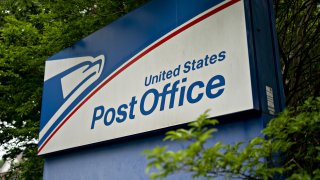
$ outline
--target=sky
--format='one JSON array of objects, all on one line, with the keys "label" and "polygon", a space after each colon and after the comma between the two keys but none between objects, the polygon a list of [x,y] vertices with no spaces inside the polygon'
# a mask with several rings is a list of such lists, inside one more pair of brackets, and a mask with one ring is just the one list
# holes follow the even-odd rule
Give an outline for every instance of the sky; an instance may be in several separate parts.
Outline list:
[{"label": "sky", "polygon": [[3,154],[4,156],[4,151],[2,147],[0,145],[0,159],[2,159]]}]

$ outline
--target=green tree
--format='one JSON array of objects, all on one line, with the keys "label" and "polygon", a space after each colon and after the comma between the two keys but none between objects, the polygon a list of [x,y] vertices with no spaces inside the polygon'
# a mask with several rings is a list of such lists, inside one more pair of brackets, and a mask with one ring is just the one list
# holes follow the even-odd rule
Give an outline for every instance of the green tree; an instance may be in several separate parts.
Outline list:
[{"label": "green tree", "polygon": [[23,153],[23,162],[13,167],[8,175],[12,175],[21,179],[40,179],[42,175],[43,159],[36,155],[41,103],[41,99],[44,69],[44,62],[49,57],[63,49],[72,45],[77,41],[102,27],[136,7],[146,0],[72,0],[68,1],[60,0],[1,0],[0,3],[0,144],[5,148],[6,152],[4,158],[15,158],[18,154]]},{"label": "green tree", "polygon": [[320,0],[274,0],[274,7],[276,15],[276,25],[279,42],[279,49],[281,58],[283,81],[286,98],[286,102],[288,106],[295,106],[300,104],[310,96],[320,96],[320,14]]},{"label": "green tree", "polygon": [[[256,137],[246,144],[239,143],[232,145],[226,144],[219,142],[212,146],[206,147],[207,140],[212,137],[212,134],[218,130],[211,126],[217,125],[218,121],[213,119],[208,119],[207,113],[203,114],[194,122],[190,123],[188,129],[180,129],[168,132],[164,140],[189,142],[186,148],[176,151],[171,151],[165,146],[145,151],[147,157],[150,161],[147,167],[147,172],[153,171],[149,176],[153,179],[164,178],[171,174],[181,171],[192,173],[192,177],[204,177],[209,179],[220,176],[224,176],[229,178],[258,179],[267,179],[275,177],[277,175],[283,175],[290,179],[320,179],[320,144],[319,140],[320,134],[320,97],[309,99],[301,106],[295,109],[290,109],[283,112],[277,118],[273,119],[263,131],[263,134],[269,138]],[[276,155],[280,152],[284,155],[280,158]]]},{"label": "green tree", "polygon": [[1,158],[0,161],[0,169],[4,163],[4,162]]}]

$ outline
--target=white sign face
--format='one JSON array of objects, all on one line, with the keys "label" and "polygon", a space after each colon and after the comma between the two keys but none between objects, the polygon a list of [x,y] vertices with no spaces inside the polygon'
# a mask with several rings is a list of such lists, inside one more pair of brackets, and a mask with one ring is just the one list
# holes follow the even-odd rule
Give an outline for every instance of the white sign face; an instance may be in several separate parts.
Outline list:
[{"label": "white sign face", "polygon": [[47,61],[45,80],[49,80],[59,74],[63,97],[65,101],[41,130],[40,135],[39,154],[43,154],[127,136],[190,122],[194,120],[206,110],[210,109],[209,115],[213,117],[253,109],[252,85],[251,84],[244,6],[242,1],[228,1],[215,6],[190,20],[167,34],[137,54],[101,82],[58,122],[57,120],[80,94],[100,77],[102,69],[107,67],[108,58],[103,54],[93,57],[79,57]]}]

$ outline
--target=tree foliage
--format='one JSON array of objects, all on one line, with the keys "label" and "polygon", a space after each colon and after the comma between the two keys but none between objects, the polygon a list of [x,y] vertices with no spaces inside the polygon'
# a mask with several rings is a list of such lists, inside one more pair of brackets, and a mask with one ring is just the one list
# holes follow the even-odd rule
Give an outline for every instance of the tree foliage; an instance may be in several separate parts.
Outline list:
[{"label": "tree foliage", "polygon": [[13,167],[11,175],[21,178],[30,179],[41,179],[43,163],[42,158],[36,155],[40,114],[44,67],[44,63],[46,59],[61,50],[72,45],[77,41],[104,26],[115,19],[125,14],[145,1],[146,0],[70,0],[66,1],[62,0],[1,0],[0,3],[0,145],[4,147],[6,151],[4,158],[14,158],[19,154],[23,152],[24,162]]},{"label": "tree foliage", "polygon": [[283,80],[287,106],[295,106],[301,103],[310,96],[320,96],[320,14],[320,4],[319,0],[274,0],[274,7],[276,14],[276,23],[282,67]]},{"label": "tree foliage", "polygon": [[[257,137],[245,144],[239,143],[232,145],[226,144],[219,142],[211,146],[206,146],[207,140],[211,138],[213,133],[218,130],[210,126],[217,124],[217,120],[212,119],[208,119],[207,113],[202,114],[195,122],[190,123],[188,129],[180,129],[168,132],[164,140],[189,142],[188,147],[177,151],[172,151],[165,146],[145,151],[147,157],[150,161],[147,167],[147,172],[154,171],[149,175],[153,179],[164,178],[171,174],[181,171],[186,172],[191,172],[193,177],[204,177],[210,179],[215,177],[224,176],[230,178],[255,179],[267,179],[281,175],[285,176],[289,179],[320,179],[320,142],[318,137],[320,137],[320,97],[309,99],[301,106],[296,109],[290,109],[283,112],[277,118],[273,119],[263,131],[263,134],[269,138]],[[281,158],[278,157],[280,151],[282,155]]]}]

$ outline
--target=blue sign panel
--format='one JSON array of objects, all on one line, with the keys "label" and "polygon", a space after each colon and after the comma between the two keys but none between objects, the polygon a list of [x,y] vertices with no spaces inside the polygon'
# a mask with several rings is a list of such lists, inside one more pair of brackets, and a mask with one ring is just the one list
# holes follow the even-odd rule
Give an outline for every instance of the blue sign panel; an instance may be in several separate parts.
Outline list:
[{"label": "blue sign panel", "polygon": [[[44,154],[101,142],[191,122],[206,109],[211,109],[210,116],[214,117],[251,110],[259,110],[255,85],[256,81],[253,61],[250,52],[252,35],[248,33],[248,20],[246,16],[245,4],[244,0],[213,0],[205,1],[191,0],[187,2],[183,0],[167,0],[165,1],[153,1],[102,29],[83,39],[73,46],[64,50],[49,58],[46,62],[38,154]],[[270,100],[268,106],[271,115],[276,111],[273,99],[272,85],[265,87]]]},{"label": "blue sign panel", "polygon": [[[46,68],[39,148],[38,153],[45,155],[44,180],[57,179],[149,179],[145,172],[147,161],[141,153],[147,149],[151,149],[159,145],[166,145],[171,150],[178,150],[189,145],[184,143],[162,141],[165,131],[193,120],[207,109],[211,109],[210,116],[220,119],[219,131],[207,141],[209,146],[219,141],[230,144],[241,141],[246,143],[252,138],[260,135],[267,122],[284,107],[284,100],[274,20],[271,0],[153,0],[141,7],[57,54],[47,60]],[[189,179],[192,175],[185,173],[178,173],[165,179]],[[51,153],[72,148],[73,150],[63,151],[59,153]],[[164,128],[165,130],[153,131]]]}]

